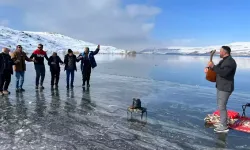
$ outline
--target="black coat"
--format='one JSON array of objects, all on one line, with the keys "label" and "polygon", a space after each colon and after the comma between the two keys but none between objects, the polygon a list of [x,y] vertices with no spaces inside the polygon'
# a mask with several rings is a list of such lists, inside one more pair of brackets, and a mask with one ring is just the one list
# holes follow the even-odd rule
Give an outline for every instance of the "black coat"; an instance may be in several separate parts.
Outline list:
[{"label": "black coat", "polygon": [[230,56],[223,58],[218,64],[213,67],[213,71],[216,72],[217,76],[216,77],[216,88],[221,91],[229,92],[233,92],[234,90],[234,78],[236,71],[237,65],[234,59]]},{"label": "black coat", "polygon": [[48,64],[50,67],[50,71],[53,72],[60,71],[60,63],[64,63],[63,62],[59,56],[56,56],[56,60],[55,64],[56,62],[55,67],[52,63],[54,62],[54,59],[52,55],[51,58],[50,56],[48,60]]},{"label": "black coat", "polygon": [[0,74],[2,74],[6,71],[10,73],[11,74],[13,74],[13,65],[15,65],[13,60],[12,60],[10,55],[9,54],[1,53],[0,54]]},{"label": "black coat", "polygon": [[[69,54],[66,54],[64,60],[65,67],[64,70],[67,70],[68,68],[68,66]],[[77,62],[81,61],[76,58],[76,55],[73,54],[73,56],[72,54],[73,58],[74,70],[77,71],[76,62]]]}]

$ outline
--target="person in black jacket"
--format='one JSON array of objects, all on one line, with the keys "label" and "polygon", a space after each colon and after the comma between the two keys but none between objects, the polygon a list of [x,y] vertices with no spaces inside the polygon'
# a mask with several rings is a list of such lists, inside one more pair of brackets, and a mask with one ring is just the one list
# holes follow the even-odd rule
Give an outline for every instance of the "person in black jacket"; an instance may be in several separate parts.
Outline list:
[{"label": "person in black jacket", "polygon": [[71,88],[75,87],[74,86],[74,72],[77,71],[76,62],[77,62],[81,61],[77,59],[76,56],[77,55],[74,55],[72,50],[70,49],[68,49],[68,53],[69,54],[65,55],[64,61],[66,74],[67,90],[69,87],[69,76],[71,76]]},{"label": "person in black jacket", "polygon": [[[216,77],[217,98],[217,102],[218,108],[220,112],[220,123],[215,125],[217,127],[213,130],[216,132],[228,132],[227,119],[227,110],[226,106],[229,98],[232,93],[234,90],[234,77],[236,72],[237,66],[236,61],[232,58],[231,54],[230,56],[231,51],[230,47],[226,46],[222,46],[220,50],[220,57],[223,59],[216,65],[215,66],[213,62],[211,62],[207,65],[217,74]],[[207,72],[207,68],[206,67],[205,72]]]},{"label": "person in black jacket", "polygon": [[0,53],[0,95],[7,95],[11,93],[8,90],[9,85],[11,80],[11,76],[13,73],[13,66],[14,64],[19,62],[19,60],[18,60],[14,63],[9,54],[10,50],[7,48],[3,48],[2,51],[2,53]]},{"label": "person in black jacket", "polygon": [[53,88],[55,84],[56,89],[57,88],[58,88],[59,79],[60,75],[60,65],[58,64],[63,64],[63,63],[60,57],[56,55],[58,54],[55,51],[52,55],[52,56],[49,57],[48,64],[50,66],[51,76],[51,88]]}]

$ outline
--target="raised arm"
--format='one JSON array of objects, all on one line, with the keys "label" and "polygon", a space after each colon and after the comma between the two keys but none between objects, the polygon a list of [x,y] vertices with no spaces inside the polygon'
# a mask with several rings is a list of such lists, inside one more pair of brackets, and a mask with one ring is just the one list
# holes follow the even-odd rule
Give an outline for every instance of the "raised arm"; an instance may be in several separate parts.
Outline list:
[{"label": "raised arm", "polygon": [[94,52],[93,50],[93,55],[94,55],[98,54],[100,49],[100,45],[99,44]]}]

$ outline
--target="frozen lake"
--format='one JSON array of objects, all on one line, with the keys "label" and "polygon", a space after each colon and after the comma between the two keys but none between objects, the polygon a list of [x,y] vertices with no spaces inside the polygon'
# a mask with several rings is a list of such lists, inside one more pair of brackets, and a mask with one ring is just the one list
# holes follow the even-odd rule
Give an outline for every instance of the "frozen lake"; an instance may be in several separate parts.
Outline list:
[{"label": "frozen lake", "polygon": [[[15,79],[13,75],[10,87],[11,95],[0,98],[0,150],[6,150],[13,149],[24,150],[31,149],[38,150],[42,149],[51,150],[63,149],[70,150],[100,149],[137,150],[190,149],[214,149],[218,148],[233,149],[250,149],[250,138],[249,134],[230,130],[229,134],[215,134],[211,128],[205,128],[203,120],[207,113],[212,113],[216,108],[216,93],[215,85],[205,80],[205,75],[203,71],[209,56],[171,56],[149,55],[138,55],[135,57],[127,57],[120,55],[97,55],[96,58],[98,65],[92,72],[90,89],[83,90],[81,86],[82,83],[79,64],[75,79],[75,86],[73,90],[67,91],[65,78],[66,74],[62,68],[61,72],[60,85],[59,90],[50,90],[50,74],[49,69],[46,70],[45,87],[44,91],[35,91],[35,75],[34,68],[32,63],[28,63],[28,69],[26,74],[24,87],[27,91],[21,94],[16,94],[14,90],[15,84]],[[250,58],[238,57],[236,59],[238,66],[235,82],[235,91],[231,97],[228,104],[229,109],[233,109],[241,112],[241,105],[249,102],[250,82],[249,78],[250,70]],[[147,123],[135,120],[128,121],[126,109],[132,102],[132,97],[139,97],[142,101],[142,105],[148,108],[148,116]],[[215,62],[219,62],[219,58],[215,58]]]}]

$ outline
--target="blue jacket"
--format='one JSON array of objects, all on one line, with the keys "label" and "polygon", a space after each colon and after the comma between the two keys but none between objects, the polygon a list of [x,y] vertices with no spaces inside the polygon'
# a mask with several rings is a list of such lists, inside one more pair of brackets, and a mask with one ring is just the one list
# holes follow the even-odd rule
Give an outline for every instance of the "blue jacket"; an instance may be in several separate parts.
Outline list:
[{"label": "blue jacket", "polygon": [[[95,60],[94,55],[98,54],[99,50],[98,48],[94,51],[89,51],[88,57],[92,68],[94,68],[98,65],[97,64]],[[82,72],[84,68],[84,62],[83,64],[85,57],[85,53],[84,52],[82,53],[78,56],[78,59],[81,55],[82,57],[82,59],[80,59],[81,63],[81,68],[80,66]]]}]

